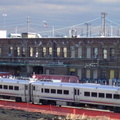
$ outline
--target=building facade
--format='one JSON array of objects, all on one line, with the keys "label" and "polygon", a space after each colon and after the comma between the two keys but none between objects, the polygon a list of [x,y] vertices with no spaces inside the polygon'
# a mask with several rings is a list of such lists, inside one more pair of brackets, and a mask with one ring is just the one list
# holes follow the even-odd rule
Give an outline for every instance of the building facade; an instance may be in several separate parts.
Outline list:
[{"label": "building facade", "polygon": [[33,73],[38,74],[42,74],[73,75],[78,76],[80,80],[87,79],[106,79],[108,80],[114,78],[120,78],[120,38],[114,38],[109,37],[111,38],[10,38],[0,39],[0,71],[4,71],[11,72],[13,75],[18,76],[31,76]]}]

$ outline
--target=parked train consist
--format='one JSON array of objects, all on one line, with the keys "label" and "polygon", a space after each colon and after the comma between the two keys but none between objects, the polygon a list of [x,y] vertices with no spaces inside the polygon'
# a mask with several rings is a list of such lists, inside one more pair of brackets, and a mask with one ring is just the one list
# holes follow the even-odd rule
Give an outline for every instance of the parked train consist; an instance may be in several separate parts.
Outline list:
[{"label": "parked train consist", "polygon": [[53,75],[39,74],[35,74],[31,77],[39,80],[43,79],[42,80],[46,79],[44,80],[48,79],[52,79],[56,80],[57,83],[57,81],[60,82],[58,81],[63,82],[76,83],[79,83],[79,78],[77,76],[65,75]]},{"label": "parked train consist", "polygon": [[46,105],[48,104],[62,106],[62,105],[69,106],[78,106],[82,105],[96,106],[100,108],[106,108],[104,109],[114,110],[114,112],[120,112],[120,87],[111,86],[95,84],[83,83],[85,84],[75,83],[58,83],[35,81],[24,80],[12,79],[4,78],[0,78],[0,97],[6,99],[15,99],[16,102],[30,102],[34,104],[42,104]]}]

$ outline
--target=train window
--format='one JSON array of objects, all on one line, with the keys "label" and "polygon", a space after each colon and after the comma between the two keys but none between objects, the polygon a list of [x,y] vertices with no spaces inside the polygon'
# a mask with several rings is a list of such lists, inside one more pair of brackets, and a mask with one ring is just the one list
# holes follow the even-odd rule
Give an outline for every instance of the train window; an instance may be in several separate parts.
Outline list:
[{"label": "train window", "polygon": [[25,86],[25,90],[28,90],[28,86],[26,84]]},{"label": "train window", "polygon": [[13,86],[9,86],[9,89],[12,90],[13,90]]},{"label": "train window", "polygon": [[112,94],[107,93],[106,96],[106,98],[112,98]]},{"label": "train window", "polygon": [[51,93],[56,93],[56,90],[55,89],[51,89]]},{"label": "train window", "polygon": [[0,85],[0,89],[2,89],[2,85]]},{"label": "train window", "polygon": [[49,93],[49,89],[45,89],[45,93]]},{"label": "train window", "polygon": [[79,89],[74,89],[74,93],[75,95],[79,95]]},{"label": "train window", "polygon": [[43,87],[41,90],[42,94],[43,92]]},{"label": "train window", "polygon": [[14,86],[14,90],[19,90],[19,87],[18,86]]},{"label": "train window", "polygon": [[99,93],[99,97],[102,98],[104,98],[105,94],[104,96],[104,93]]},{"label": "train window", "polygon": [[69,91],[68,90],[64,90],[64,94],[67,95],[69,94]]},{"label": "train window", "polygon": [[32,86],[34,91],[35,91],[35,86]]},{"label": "train window", "polygon": [[84,92],[84,96],[90,96],[90,92]]},{"label": "train window", "polygon": [[114,94],[114,99],[120,99],[120,95],[118,94]]},{"label": "train window", "polygon": [[78,91],[78,96],[79,94],[79,89]]},{"label": "train window", "polygon": [[4,89],[8,89],[8,86],[6,85],[4,85]]},{"label": "train window", "polygon": [[75,96],[77,93],[76,92],[76,88],[74,91]]},{"label": "train window", "polygon": [[62,90],[57,90],[57,94],[62,94]]},{"label": "train window", "polygon": [[97,93],[96,92],[92,92],[91,95],[93,97],[97,97]]}]

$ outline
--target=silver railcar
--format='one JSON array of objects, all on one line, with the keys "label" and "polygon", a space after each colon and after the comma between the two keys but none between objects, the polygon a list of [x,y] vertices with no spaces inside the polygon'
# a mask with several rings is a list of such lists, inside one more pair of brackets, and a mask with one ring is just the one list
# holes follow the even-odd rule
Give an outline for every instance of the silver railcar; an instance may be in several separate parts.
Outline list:
[{"label": "silver railcar", "polygon": [[29,102],[30,100],[30,93],[31,95],[30,90],[30,82],[25,80],[12,79],[4,78],[0,78],[0,98],[9,99],[13,99],[17,102]]},{"label": "silver railcar", "polygon": [[62,106],[60,105],[73,106],[96,106],[102,108],[113,110],[116,112],[120,112],[120,87],[111,86],[105,85],[93,84],[83,83],[85,84],[75,83],[62,83],[60,82],[56,83],[50,82],[32,81],[32,82],[28,80],[8,79],[9,78],[0,78],[0,98],[11,99],[15,99],[15,101],[20,102],[31,102],[35,104],[48,104]]},{"label": "silver railcar", "polygon": [[87,84],[69,83],[58,83],[42,82],[36,81],[38,82],[33,82],[32,85],[31,89],[32,93],[31,98],[32,98],[32,102],[35,103],[39,104],[40,103],[44,104],[61,105],[82,105],[97,106],[101,108],[107,108],[116,111],[120,111],[120,87],[110,86],[106,85],[92,84]]}]

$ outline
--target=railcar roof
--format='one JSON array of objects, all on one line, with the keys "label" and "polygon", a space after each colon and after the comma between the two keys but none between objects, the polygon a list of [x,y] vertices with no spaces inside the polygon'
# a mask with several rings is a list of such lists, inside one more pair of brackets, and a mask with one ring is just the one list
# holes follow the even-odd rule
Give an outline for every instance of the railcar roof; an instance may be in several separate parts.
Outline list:
[{"label": "railcar roof", "polygon": [[27,84],[31,81],[25,80],[20,80],[16,79],[4,78],[0,78],[0,84],[1,82],[4,83],[16,83]]},{"label": "railcar roof", "polygon": [[120,87],[113,86],[109,85],[104,85],[89,83],[70,83],[60,82],[60,83],[46,82],[37,81],[32,83],[34,85],[39,85],[52,86],[60,86],[67,87],[71,87],[75,88],[73,87],[78,88],[84,88],[97,89],[102,89],[115,90],[120,90]]}]

